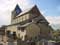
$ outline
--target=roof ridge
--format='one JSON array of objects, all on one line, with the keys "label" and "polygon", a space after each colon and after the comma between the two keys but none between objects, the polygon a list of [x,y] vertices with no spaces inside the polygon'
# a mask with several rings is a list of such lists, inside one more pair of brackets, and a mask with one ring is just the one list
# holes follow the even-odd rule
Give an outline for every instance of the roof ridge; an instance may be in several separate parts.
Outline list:
[{"label": "roof ridge", "polygon": [[37,5],[34,5],[24,10],[18,15],[15,17],[17,17],[28,12],[36,6]]}]

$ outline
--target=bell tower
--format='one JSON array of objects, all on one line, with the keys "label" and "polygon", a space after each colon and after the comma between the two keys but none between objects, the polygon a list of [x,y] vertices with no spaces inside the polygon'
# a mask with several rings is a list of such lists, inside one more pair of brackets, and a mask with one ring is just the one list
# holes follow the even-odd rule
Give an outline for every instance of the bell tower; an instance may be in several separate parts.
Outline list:
[{"label": "bell tower", "polygon": [[12,12],[11,17],[11,22],[15,19],[17,15],[19,15],[22,11],[18,4],[17,4],[15,8]]}]

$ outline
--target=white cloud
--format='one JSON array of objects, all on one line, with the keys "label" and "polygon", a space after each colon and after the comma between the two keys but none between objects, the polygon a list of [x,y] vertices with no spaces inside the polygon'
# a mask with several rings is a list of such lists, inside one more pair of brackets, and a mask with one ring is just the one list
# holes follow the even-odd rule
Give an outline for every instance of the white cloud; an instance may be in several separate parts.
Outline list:
[{"label": "white cloud", "polygon": [[[40,10],[41,13],[46,19],[50,24],[50,25],[53,24],[60,24],[60,16],[47,16],[44,14],[48,11],[47,10],[43,11],[44,10]],[[56,9],[59,9],[60,12],[60,7]]]},{"label": "white cloud", "polygon": [[0,0],[0,7],[1,5],[0,9],[5,9],[3,10],[9,9],[10,10],[14,9],[15,5],[18,3],[21,8],[24,9],[28,7],[28,5],[31,6],[29,4],[31,3],[29,1],[31,0]]},{"label": "white cloud", "polygon": [[49,22],[51,23],[49,24],[60,24],[60,16],[46,16],[46,18],[48,21]]},{"label": "white cloud", "polygon": [[18,2],[19,5],[22,9],[23,10],[27,8],[29,8],[27,7],[31,5],[30,4],[29,0],[0,0],[0,25],[9,24],[10,24],[11,11],[15,8],[15,7]]},{"label": "white cloud", "polygon": [[1,12],[0,15],[0,25],[10,24],[10,11],[8,10],[4,12]]}]

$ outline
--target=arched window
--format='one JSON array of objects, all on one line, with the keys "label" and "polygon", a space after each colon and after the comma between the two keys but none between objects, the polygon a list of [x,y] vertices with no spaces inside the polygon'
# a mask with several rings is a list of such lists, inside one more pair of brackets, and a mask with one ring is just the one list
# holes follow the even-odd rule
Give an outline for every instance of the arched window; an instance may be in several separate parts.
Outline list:
[{"label": "arched window", "polygon": [[9,38],[10,36],[10,31],[7,31],[6,33]]},{"label": "arched window", "polygon": [[21,31],[24,32],[25,27],[21,27]]},{"label": "arched window", "polygon": [[17,27],[17,30],[20,30],[20,27]]},{"label": "arched window", "polygon": [[16,32],[13,32],[13,38],[16,39]]}]

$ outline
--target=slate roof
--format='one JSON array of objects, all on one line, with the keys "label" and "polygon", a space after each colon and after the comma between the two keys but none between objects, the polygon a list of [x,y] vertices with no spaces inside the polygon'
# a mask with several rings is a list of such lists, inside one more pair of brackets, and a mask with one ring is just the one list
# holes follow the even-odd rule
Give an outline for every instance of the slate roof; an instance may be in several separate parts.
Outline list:
[{"label": "slate roof", "polygon": [[22,12],[22,11],[18,4],[17,4],[14,10],[16,11],[16,16]]},{"label": "slate roof", "polygon": [[[33,6],[23,11],[18,15],[17,14],[16,18],[20,17],[20,16],[25,14],[29,12],[34,8],[37,8],[38,9],[36,5]],[[8,26],[17,25],[21,23],[16,23],[14,24],[6,25]],[[26,26],[32,23],[28,23],[24,25],[20,25],[21,27]],[[39,18],[41,18],[40,16]],[[44,18],[44,17],[43,16],[43,18]],[[47,23],[47,20],[46,21]]]},{"label": "slate roof", "polygon": [[33,6],[32,6],[29,8],[23,11],[18,15],[15,17],[18,17],[26,13],[30,12],[33,8],[38,7],[35,5]]}]

